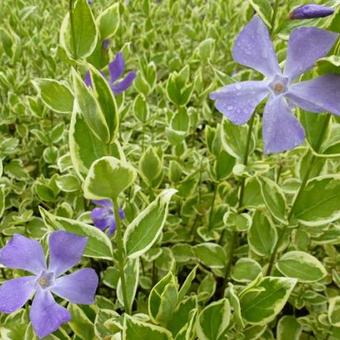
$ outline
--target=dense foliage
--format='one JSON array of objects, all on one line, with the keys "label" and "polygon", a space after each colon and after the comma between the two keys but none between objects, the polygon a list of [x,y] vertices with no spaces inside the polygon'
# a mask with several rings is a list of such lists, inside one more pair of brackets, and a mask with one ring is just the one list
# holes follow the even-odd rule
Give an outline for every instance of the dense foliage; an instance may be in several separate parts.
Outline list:
[{"label": "dense foliage", "polygon": [[[309,339],[340,340],[340,258],[338,252],[340,241],[340,117],[340,89],[332,88],[327,95],[339,101],[338,111],[314,113],[296,107],[293,112],[305,129],[305,142],[285,152],[265,153],[262,131],[265,102],[261,102],[247,124],[236,125],[217,110],[210,94],[227,84],[264,79],[261,74],[234,61],[231,52],[236,38],[255,15],[267,26],[281,67],[285,63],[288,38],[299,27],[312,27],[340,33],[340,4],[338,0],[317,2],[335,9],[325,11],[326,17],[290,21],[289,12],[308,1],[250,0],[185,0],[85,1],[9,0],[1,3],[0,20],[0,217],[0,339],[33,339],[51,333],[45,339],[125,339],[129,340],[194,339]],[[59,288],[51,289],[65,317],[52,321],[59,309],[49,315],[52,328],[48,331],[36,327],[31,300],[22,308],[29,296],[13,312],[9,306],[20,292],[12,291],[13,299],[6,300],[5,288],[9,280],[25,277],[37,255],[24,247],[32,246],[41,255],[38,244],[27,239],[38,240],[51,259],[69,262],[62,273],[78,263],[83,252],[77,274],[94,269],[99,279],[95,300],[91,303],[96,281],[93,272],[85,279],[78,275],[78,291],[87,293],[86,298],[67,294]],[[340,41],[335,35],[333,48],[297,80],[304,81],[330,74],[340,74]],[[38,291],[51,285],[46,264],[40,264],[44,274],[36,272]],[[57,246],[52,242],[56,235],[63,236]]]}]

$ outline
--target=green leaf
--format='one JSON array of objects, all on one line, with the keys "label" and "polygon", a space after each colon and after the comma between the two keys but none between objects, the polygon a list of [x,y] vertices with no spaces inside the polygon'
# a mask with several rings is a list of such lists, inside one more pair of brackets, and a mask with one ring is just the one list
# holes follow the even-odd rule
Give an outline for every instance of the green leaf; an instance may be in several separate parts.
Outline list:
[{"label": "green leaf", "polygon": [[50,109],[56,112],[65,113],[71,113],[73,109],[73,105],[74,99],[73,95],[70,89],[64,84],[58,81],[51,79],[37,79],[32,82],[44,104]]},{"label": "green leaf", "polygon": [[265,177],[260,177],[262,178],[257,178],[260,184],[261,188],[261,193],[264,201],[267,208],[270,212],[273,217],[282,223],[286,223],[287,219],[286,214],[287,216],[287,206],[286,202],[285,197],[280,187],[273,181]]},{"label": "green leaf", "polygon": [[330,299],[329,299],[328,318],[332,326],[336,327],[340,327],[340,296],[337,296]]},{"label": "green leaf", "polygon": [[161,176],[163,167],[163,162],[161,158],[159,156],[154,147],[149,147],[142,155],[139,163],[139,167],[140,173],[145,182],[151,187],[153,187],[154,182]]},{"label": "green leaf", "polygon": [[249,0],[250,3],[254,10],[258,13],[261,18],[270,29],[271,27],[271,19],[273,14],[273,10],[271,4],[269,0]]},{"label": "green leaf", "polygon": [[230,282],[229,285],[227,292],[228,295],[227,296],[229,299],[230,300],[230,304],[233,310],[233,319],[237,325],[241,327],[242,328],[246,327],[245,326],[244,320],[243,320],[241,312],[241,307],[239,299],[235,292],[234,287]]},{"label": "green leaf", "polygon": [[139,340],[171,340],[173,339],[170,332],[164,328],[150,324],[129,316],[126,313],[124,316],[123,339],[124,340],[138,339]]},{"label": "green leaf", "polygon": [[279,320],[277,327],[277,340],[284,340],[288,339],[293,340],[299,340],[302,332],[302,327],[294,316],[286,315]]},{"label": "green leaf", "polygon": [[226,255],[224,250],[220,245],[213,243],[203,243],[201,244],[195,245],[193,248],[196,256],[199,260],[207,266],[211,268],[223,268],[226,264]]},{"label": "green leaf", "polygon": [[309,181],[308,182],[303,192],[299,196],[292,211],[293,217],[303,224],[309,226],[319,226],[320,224],[324,224],[332,222],[340,218],[340,176],[336,175],[328,175],[314,178]]},{"label": "green leaf", "polygon": [[[307,112],[303,110],[300,110],[300,117],[301,121],[306,133],[306,137],[308,142],[312,148],[315,152],[319,152],[319,150],[317,150],[319,144],[320,134],[320,126],[324,126],[325,122],[328,118],[328,114],[316,114],[311,112]],[[327,128],[327,133],[329,130],[329,125]],[[326,138],[323,139],[326,140]]]},{"label": "green leaf", "polygon": [[79,110],[85,119],[88,126],[96,136],[99,139],[103,142],[107,144],[110,142],[110,133],[103,113],[98,102],[93,95],[90,89],[86,86],[84,82],[73,68],[72,73],[76,102],[78,106],[74,110]]},{"label": "green leaf", "polygon": [[[135,259],[128,259],[124,269],[126,285],[127,298],[128,302],[128,306],[131,308],[136,294],[139,280],[139,258]],[[119,301],[120,302],[122,306],[124,306],[122,289],[121,285],[121,281],[119,278],[117,289],[117,294]]]},{"label": "green leaf", "polygon": [[169,329],[172,333],[174,337],[178,334],[182,332],[183,328],[187,328],[193,314],[196,312],[197,308],[197,297],[195,296],[192,296],[188,297],[180,303],[179,304],[173,314],[170,321],[167,324],[167,329]]},{"label": "green leaf", "polygon": [[242,316],[245,321],[251,324],[261,324],[263,325],[272,321],[284,306],[297,281],[294,279],[278,277],[266,277],[262,279],[254,286],[250,283],[251,288],[246,288],[241,292],[240,301]]},{"label": "green leaf", "polygon": [[176,190],[172,189],[166,189],[146,208],[129,224],[124,235],[124,244],[126,251],[126,255],[131,258],[134,258],[140,256],[150,249],[160,234],[167,218],[169,204],[171,197],[175,194]]},{"label": "green leaf", "polygon": [[152,320],[156,323],[166,324],[172,316],[173,312],[176,308],[177,303],[178,299],[178,286],[177,281],[174,275],[170,271],[166,276],[161,279],[152,289],[149,296],[148,303],[148,308],[149,314]]},{"label": "green leaf", "polygon": [[235,164],[236,160],[235,158],[229,155],[226,151],[222,150],[216,158],[213,169],[214,169],[214,176],[215,174],[217,180],[219,181],[228,177],[231,173]]},{"label": "green leaf", "polygon": [[319,260],[313,256],[305,252],[299,251],[290,251],[281,256],[281,257],[276,264],[276,266],[281,273],[288,277],[296,278],[301,282],[307,283],[310,282],[316,282],[322,279],[327,275],[327,271]]},{"label": "green leaf", "polygon": [[322,58],[320,58],[317,62],[317,67],[320,73],[323,74],[328,74],[330,73],[335,74],[339,74],[340,72],[340,56],[336,55],[332,55]]},{"label": "green leaf", "polygon": [[201,281],[197,291],[198,297],[198,301],[207,301],[214,295],[216,288],[216,281],[214,275],[210,272],[208,272],[206,276]]},{"label": "green leaf", "polygon": [[230,321],[230,305],[228,300],[225,298],[218,301],[212,303],[205,307],[198,316],[198,320],[196,329],[198,338],[204,340],[216,340],[221,339],[224,332],[228,326]]},{"label": "green leaf", "polygon": [[114,4],[105,9],[98,17],[96,21],[99,29],[100,35],[101,40],[107,39],[113,36],[116,32],[119,27],[120,23],[119,3],[114,3]]},{"label": "green leaf", "polygon": [[127,163],[116,158],[107,156],[108,157],[103,157],[97,160],[92,164],[84,183],[84,194],[87,199],[96,199],[111,198],[114,200],[126,189],[133,184],[136,178],[136,172],[134,168]]},{"label": "green leaf", "polygon": [[250,177],[250,178],[246,180],[246,183],[244,193],[243,206],[246,207],[253,208],[257,208],[265,205],[263,199],[262,195],[258,194],[261,192],[261,188],[259,183],[256,179],[255,177]]},{"label": "green leaf", "polygon": [[263,211],[259,210],[254,213],[252,224],[249,230],[248,235],[248,239],[249,245],[253,251],[257,254],[261,256],[267,256],[271,255],[276,243],[278,238],[276,229],[270,222]]},{"label": "green leaf", "polygon": [[114,142],[117,136],[119,127],[119,116],[117,107],[116,102],[111,89],[108,83],[101,73],[97,69],[90,65],[90,74],[92,81],[92,83],[96,93],[96,98],[100,107],[102,113],[103,113],[110,137],[109,142],[112,143]]},{"label": "green leaf", "polygon": [[148,119],[149,115],[149,107],[144,96],[145,95],[139,94],[135,99],[133,105],[133,112],[136,117],[139,121],[143,123]]},{"label": "green leaf", "polygon": [[188,292],[194,279],[196,275],[197,267],[199,266],[195,266],[187,276],[179,291],[178,296],[178,301],[181,301]]},{"label": "green leaf", "polygon": [[5,204],[5,190],[3,185],[0,185],[0,218],[2,217],[6,207]]},{"label": "green leaf", "polygon": [[102,157],[107,156],[113,156],[120,159],[124,158],[120,147],[118,143],[112,144],[108,146],[99,140],[88,127],[82,115],[75,111],[72,115],[69,134],[69,145],[71,158],[73,166],[78,176],[83,179],[87,174],[93,162]]},{"label": "green leaf", "polygon": [[56,180],[56,184],[59,189],[65,192],[74,192],[80,190],[80,185],[79,181],[77,177],[72,175],[65,175],[58,177]]},{"label": "green leaf", "polygon": [[70,304],[68,305],[68,309],[70,312],[72,317],[71,318],[71,322],[70,320],[69,325],[73,332],[82,339],[87,340],[93,339],[95,338],[94,333],[94,326],[93,324],[85,313],[82,309],[82,308],[74,304]]},{"label": "green leaf", "polygon": [[100,259],[112,260],[112,245],[110,240],[105,233],[104,233],[99,229],[80,221],[74,220],[53,215],[44,209],[40,207],[40,212],[45,224],[52,228],[52,230],[65,230],[69,232],[73,233],[77,235],[88,237],[88,241],[84,252],[84,256]]},{"label": "green leaf", "polygon": [[261,273],[262,269],[258,262],[252,259],[248,258],[240,258],[235,264],[232,269],[231,274],[232,279],[239,282],[248,282],[253,280]]},{"label": "green leaf", "polygon": [[[228,120],[223,118],[223,129],[221,130],[222,136],[222,141],[223,147],[229,154],[238,159],[242,160],[244,156],[246,148],[247,143],[248,127],[245,125],[235,125]],[[251,154],[255,147],[255,141],[253,133],[250,140],[249,154]]]},{"label": "green leaf", "polygon": [[85,58],[91,55],[96,46],[98,35],[97,29],[92,12],[88,4],[87,0],[77,0],[75,3],[71,13],[72,17],[73,29],[71,27],[71,22],[69,14],[66,15],[62,24],[60,35],[60,44],[65,50],[70,59],[74,59]]}]

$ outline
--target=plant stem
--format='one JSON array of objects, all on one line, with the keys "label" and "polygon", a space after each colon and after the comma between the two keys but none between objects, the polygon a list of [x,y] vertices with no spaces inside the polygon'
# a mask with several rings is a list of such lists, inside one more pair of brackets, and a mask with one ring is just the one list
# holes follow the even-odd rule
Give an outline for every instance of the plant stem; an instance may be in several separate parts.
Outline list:
[{"label": "plant stem", "polygon": [[[242,164],[247,167],[249,154],[250,146],[251,136],[253,128],[255,113],[254,113],[251,118],[249,122],[248,132],[247,137],[245,153],[244,155],[243,162]],[[240,186],[239,195],[238,208],[242,207],[243,203],[244,192],[245,184],[245,177],[242,177],[241,183]]]},{"label": "plant stem", "polygon": [[[278,239],[270,259],[268,267],[265,275],[270,275],[272,271],[275,259],[276,259],[277,253],[281,245],[288,230],[288,227],[291,221],[296,203],[304,190],[306,186],[309,179],[310,173],[317,158],[318,157],[313,154],[303,178],[299,188],[294,198],[290,209],[289,210],[287,218],[287,224],[283,226],[279,233]],[[323,139],[325,135],[331,118],[331,114],[328,114],[321,129],[320,134],[314,149],[317,152],[319,152]]]},{"label": "plant stem", "polygon": [[209,216],[208,225],[208,229],[211,229],[211,227],[213,212],[214,208],[217,194],[217,189],[218,185],[215,183],[213,183],[214,190],[211,205]]},{"label": "plant stem", "polygon": [[[222,288],[222,295],[224,293],[231,268],[233,256],[234,251],[236,247],[237,235],[237,231],[232,231],[231,236],[231,240],[229,252],[226,266],[225,275]],[[242,163],[245,166],[247,166],[249,157],[251,136],[254,124],[255,116],[255,112],[251,118],[249,122],[247,138],[245,151]],[[239,192],[238,209],[242,207],[243,203],[244,192],[245,184],[245,177],[242,177],[239,187]],[[222,235],[220,240],[222,241],[223,235]]]},{"label": "plant stem", "polygon": [[116,224],[116,233],[115,237],[117,246],[118,262],[119,270],[120,274],[121,284],[123,298],[124,308],[126,313],[131,314],[131,312],[127,297],[126,284],[124,268],[126,263],[126,259],[125,254],[123,242],[123,236],[121,220],[119,214],[119,208],[117,198],[113,199],[113,205]]}]

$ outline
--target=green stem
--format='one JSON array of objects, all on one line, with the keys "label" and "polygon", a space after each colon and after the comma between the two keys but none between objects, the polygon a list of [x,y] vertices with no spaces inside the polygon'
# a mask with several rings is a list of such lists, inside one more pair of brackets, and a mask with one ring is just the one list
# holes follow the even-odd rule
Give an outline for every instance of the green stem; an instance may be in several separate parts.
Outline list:
[{"label": "green stem", "polygon": [[[297,193],[294,198],[290,209],[289,210],[287,218],[287,224],[283,226],[279,233],[277,242],[270,258],[269,263],[267,270],[266,275],[270,275],[271,274],[278,250],[281,246],[287,232],[289,230],[288,227],[291,221],[296,203],[304,190],[306,186],[308,181],[315,162],[318,157],[313,154],[303,178]],[[320,134],[314,149],[317,152],[319,152],[323,139],[325,135],[331,118],[331,114],[328,114],[321,129]]]},{"label": "green stem", "polygon": [[[246,147],[244,156],[243,161],[243,165],[246,166],[248,165],[248,162],[250,147],[251,136],[253,128],[255,113],[254,113],[251,118],[249,122],[248,132],[247,136]],[[242,177],[241,183],[240,186],[239,195],[238,208],[242,207],[243,203],[244,194],[245,182],[245,177]]]},{"label": "green stem", "polygon": [[[233,254],[236,247],[237,236],[237,232],[232,231],[231,235],[231,239],[230,248],[228,253],[228,257],[226,266],[225,275],[222,288],[222,295],[224,293],[231,268],[232,264]],[[251,118],[249,122],[247,138],[245,151],[242,164],[247,167],[248,161],[251,141],[251,137],[254,124],[255,116],[255,112]],[[239,186],[239,192],[238,209],[242,207],[243,203],[244,192],[245,184],[245,177],[243,176]],[[222,233],[220,240],[222,242],[223,235]]]},{"label": "green stem", "polygon": [[213,184],[214,188],[213,196],[212,200],[211,207],[209,215],[208,225],[208,229],[212,228],[211,227],[213,212],[215,204],[217,193],[217,189],[218,185],[215,183]]},{"label": "green stem", "polygon": [[124,268],[126,263],[126,259],[125,254],[123,242],[123,236],[121,220],[119,214],[119,207],[117,198],[116,198],[114,199],[113,200],[113,205],[116,224],[116,234],[115,236],[117,248],[118,262],[119,270],[120,274],[121,284],[123,298],[124,308],[126,313],[131,314],[131,312],[127,297],[126,283],[125,276]]}]

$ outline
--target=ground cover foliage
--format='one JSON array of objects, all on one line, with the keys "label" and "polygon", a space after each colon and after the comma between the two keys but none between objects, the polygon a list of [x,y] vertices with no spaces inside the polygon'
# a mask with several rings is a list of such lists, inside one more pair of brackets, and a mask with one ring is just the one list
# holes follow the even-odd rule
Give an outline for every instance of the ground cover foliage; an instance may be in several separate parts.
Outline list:
[{"label": "ground cover foliage", "polygon": [[[295,108],[294,113],[304,127],[306,137],[304,143],[286,152],[265,154],[262,133],[264,103],[260,103],[248,124],[236,125],[219,113],[209,95],[223,86],[242,81],[264,79],[261,74],[237,63],[232,57],[232,47],[240,31],[257,15],[269,30],[280,65],[285,62],[289,36],[294,29],[309,26],[340,33],[339,1],[318,2],[336,9],[329,17],[305,20],[289,20],[288,12],[307,1],[232,0],[210,1],[197,0],[77,1],[10,0],[1,4],[0,19],[0,116],[0,246],[3,250],[15,234],[39,241],[45,250],[53,253],[51,237],[61,230],[87,238],[82,259],[77,269],[94,268],[99,279],[95,301],[88,305],[67,302],[57,293],[56,302],[67,309],[71,317],[70,322],[60,322],[45,339],[210,339],[340,339],[339,259],[340,218],[340,118],[327,112],[315,113]],[[0,339],[36,339],[40,332],[32,326],[31,301],[10,314],[0,313]],[[340,74],[339,38],[328,54],[318,60],[313,68],[300,77],[300,82],[331,73]],[[126,63],[122,79],[132,71],[137,75],[120,93],[111,91],[108,80],[113,78],[108,65],[120,53]],[[13,270],[4,263],[4,250],[0,251],[0,284],[26,276],[25,266]],[[75,238],[73,243],[65,243],[65,254],[77,247]],[[0,287],[0,310],[7,302]],[[88,71],[92,84],[83,82]],[[34,255],[30,254],[21,261],[31,261]],[[85,289],[80,279],[79,290]]]}]

